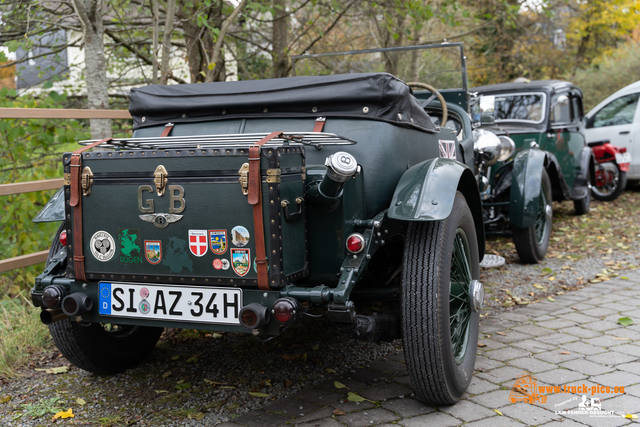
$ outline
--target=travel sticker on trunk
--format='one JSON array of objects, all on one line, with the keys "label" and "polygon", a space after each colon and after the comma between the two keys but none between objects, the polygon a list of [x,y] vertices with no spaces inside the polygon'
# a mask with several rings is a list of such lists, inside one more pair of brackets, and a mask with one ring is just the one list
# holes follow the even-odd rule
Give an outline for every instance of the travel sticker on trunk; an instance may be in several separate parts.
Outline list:
[{"label": "travel sticker on trunk", "polygon": [[138,264],[142,263],[141,250],[142,242],[140,236],[140,229],[128,228],[119,228],[120,258],[120,263],[133,263]]},{"label": "travel sticker on trunk", "polygon": [[162,248],[161,241],[149,240],[144,240],[145,248],[145,255],[148,262],[152,264],[158,264],[162,259]]},{"label": "travel sticker on trunk", "polygon": [[189,248],[191,253],[197,257],[201,257],[205,255],[208,249],[207,236],[207,230],[189,230]]},{"label": "travel sticker on trunk", "polygon": [[211,250],[214,254],[221,255],[225,253],[227,249],[227,235],[226,230],[209,230],[209,234],[210,246]]},{"label": "travel sticker on trunk", "polygon": [[239,249],[231,248],[231,262],[233,270],[240,276],[244,276],[248,273],[250,264],[250,249]]},{"label": "travel sticker on trunk", "polygon": [[105,262],[110,261],[115,253],[116,246],[115,242],[111,235],[104,231],[99,231],[94,233],[90,240],[90,249],[92,254],[98,261]]},{"label": "travel sticker on trunk", "polygon": [[236,226],[231,230],[231,234],[232,242],[235,246],[242,247],[246,246],[249,242],[250,236],[249,231],[245,227],[241,226]]}]

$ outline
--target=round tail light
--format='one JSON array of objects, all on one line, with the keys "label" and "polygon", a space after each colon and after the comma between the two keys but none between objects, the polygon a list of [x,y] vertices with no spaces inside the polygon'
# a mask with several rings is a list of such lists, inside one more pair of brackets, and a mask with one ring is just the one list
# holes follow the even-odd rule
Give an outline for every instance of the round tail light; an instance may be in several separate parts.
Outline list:
[{"label": "round tail light", "polygon": [[67,234],[66,230],[62,230],[62,231],[59,236],[59,242],[60,242],[62,246],[67,246]]},{"label": "round tail light", "polygon": [[297,319],[300,309],[297,300],[290,298],[282,298],[277,300],[274,304],[272,309],[272,313],[277,322],[281,324],[287,324]]},{"label": "round tail light", "polygon": [[361,234],[357,233],[353,233],[347,238],[346,242],[347,250],[352,253],[355,254],[362,252],[365,246],[365,239]]},{"label": "round tail light", "polygon": [[43,290],[42,297],[42,303],[45,308],[50,309],[55,309],[59,308],[62,301],[65,296],[69,293],[67,289],[57,285],[52,285],[47,287]]}]

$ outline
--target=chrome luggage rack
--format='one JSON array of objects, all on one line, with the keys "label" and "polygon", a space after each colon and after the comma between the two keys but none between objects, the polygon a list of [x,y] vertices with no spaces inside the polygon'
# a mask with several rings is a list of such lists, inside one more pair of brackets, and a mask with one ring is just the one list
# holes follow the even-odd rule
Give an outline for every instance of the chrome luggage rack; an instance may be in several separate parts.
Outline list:
[{"label": "chrome luggage rack", "polygon": [[[194,148],[198,149],[228,147],[249,147],[268,135],[268,133],[247,133],[245,134],[203,135],[195,136],[157,137],[133,138],[114,138],[110,142],[99,145],[103,148],[110,148],[116,150],[159,150],[185,148]],[[319,150],[325,145],[352,145],[358,142],[332,133],[320,132],[283,132],[282,136],[271,139],[263,146],[278,145],[286,145],[299,144],[312,146]],[[99,140],[86,140],[78,142],[81,145],[88,145]]]}]

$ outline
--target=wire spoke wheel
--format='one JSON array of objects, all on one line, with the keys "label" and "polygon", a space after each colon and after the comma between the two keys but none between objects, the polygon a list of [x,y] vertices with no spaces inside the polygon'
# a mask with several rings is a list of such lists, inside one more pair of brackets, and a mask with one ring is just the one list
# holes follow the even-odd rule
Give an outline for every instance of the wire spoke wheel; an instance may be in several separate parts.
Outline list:
[{"label": "wire spoke wheel", "polygon": [[454,356],[457,364],[460,364],[464,359],[467,347],[467,343],[469,336],[469,324],[472,312],[471,308],[469,290],[470,284],[472,279],[471,274],[469,246],[464,230],[458,227],[454,241],[454,247],[452,253],[450,279],[451,277],[449,301],[449,317],[451,332],[451,338]]}]

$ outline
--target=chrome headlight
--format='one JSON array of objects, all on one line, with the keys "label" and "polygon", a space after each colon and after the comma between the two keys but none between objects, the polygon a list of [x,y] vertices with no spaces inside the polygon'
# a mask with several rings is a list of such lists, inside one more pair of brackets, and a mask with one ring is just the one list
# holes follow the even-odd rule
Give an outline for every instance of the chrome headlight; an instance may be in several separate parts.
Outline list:
[{"label": "chrome headlight", "polygon": [[502,162],[508,160],[512,156],[515,151],[515,143],[510,137],[506,136],[499,136],[500,142],[501,142],[500,153],[498,160]]},{"label": "chrome headlight", "polygon": [[479,154],[482,153],[485,166],[490,166],[499,161],[506,161],[511,157],[515,150],[515,144],[513,140],[506,136],[497,136],[492,132],[481,129],[477,129],[473,131],[474,137],[474,151]]}]

